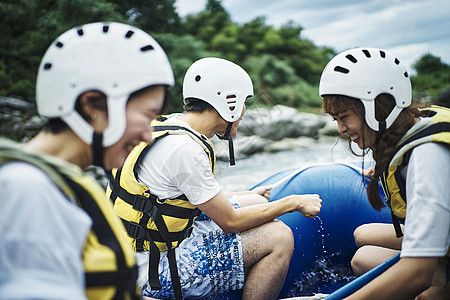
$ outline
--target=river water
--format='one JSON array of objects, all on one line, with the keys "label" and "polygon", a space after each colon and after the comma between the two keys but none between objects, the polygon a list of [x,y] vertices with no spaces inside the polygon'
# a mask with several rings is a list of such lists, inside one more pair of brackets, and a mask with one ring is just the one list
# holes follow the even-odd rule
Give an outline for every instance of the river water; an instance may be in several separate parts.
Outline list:
[{"label": "river water", "polygon": [[[227,192],[234,192],[247,190],[268,177],[278,172],[289,169],[300,168],[316,164],[320,164],[346,162],[360,161],[362,159],[353,155],[346,147],[346,142],[333,138],[329,138],[323,142],[319,142],[309,147],[304,147],[293,150],[282,151],[273,153],[259,153],[243,159],[237,160],[235,166],[230,166],[229,162],[221,161],[217,161],[216,172],[216,178],[221,185],[223,190]],[[370,161],[372,157],[366,156],[364,161]]]}]

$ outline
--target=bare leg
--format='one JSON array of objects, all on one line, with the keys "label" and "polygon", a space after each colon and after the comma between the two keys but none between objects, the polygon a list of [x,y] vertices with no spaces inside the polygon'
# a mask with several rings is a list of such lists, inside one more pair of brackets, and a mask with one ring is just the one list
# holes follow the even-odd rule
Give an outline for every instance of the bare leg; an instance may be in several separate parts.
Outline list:
[{"label": "bare leg", "polygon": [[400,251],[376,246],[363,246],[357,250],[351,261],[351,266],[356,276],[359,276],[365,273],[375,267],[399,253]]},{"label": "bare leg", "polygon": [[353,271],[357,277],[361,275],[382,263],[400,252],[401,246],[402,238],[396,238],[395,231],[393,225],[389,224],[374,223],[372,224],[366,224],[362,225],[355,230],[354,235],[355,243],[359,248],[352,259],[351,264]]},{"label": "bare leg", "polygon": [[355,242],[358,248],[364,246],[370,245],[393,249],[396,250],[400,250],[401,246],[402,238],[397,238],[395,232],[394,226],[392,224],[373,223],[369,224],[365,224],[360,226],[355,230],[354,235]]},{"label": "bare leg", "polygon": [[260,300],[267,299],[277,299],[285,280],[289,266],[293,251],[294,241],[292,232],[289,227],[280,221],[272,221],[262,225],[248,230],[241,233],[242,239],[244,259],[244,267],[247,273],[245,286],[244,286],[242,299],[256,299]]}]

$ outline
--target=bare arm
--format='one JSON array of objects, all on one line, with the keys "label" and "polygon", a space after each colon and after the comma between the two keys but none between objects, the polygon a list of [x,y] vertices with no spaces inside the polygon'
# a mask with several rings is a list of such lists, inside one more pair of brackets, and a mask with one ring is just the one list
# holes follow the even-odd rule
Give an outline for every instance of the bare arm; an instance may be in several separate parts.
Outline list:
[{"label": "bare arm", "polygon": [[266,203],[242,207],[238,209],[234,209],[231,205],[223,192],[219,192],[215,197],[197,207],[206,214],[213,220],[226,232],[240,232],[268,222],[286,213],[297,211],[310,217],[315,217],[320,211],[322,201],[318,195],[294,195],[288,196],[279,200]]},{"label": "bare arm", "polygon": [[350,296],[344,299],[348,300],[359,299],[357,300],[366,299],[364,300],[375,299],[379,300],[388,299],[412,299],[430,286],[436,266],[437,266],[438,258],[426,258],[409,257],[405,258],[401,258],[396,264],[362,288]]},{"label": "bare arm", "polygon": [[226,196],[239,195],[237,196],[248,195],[252,195],[254,194],[263,196],[267,199],[270,199],[270,192],[272,188],[272,186],[270,185],[268,186],[259,186],[255,188],[252,190],[238,192],[234,192],[226,193]]}]

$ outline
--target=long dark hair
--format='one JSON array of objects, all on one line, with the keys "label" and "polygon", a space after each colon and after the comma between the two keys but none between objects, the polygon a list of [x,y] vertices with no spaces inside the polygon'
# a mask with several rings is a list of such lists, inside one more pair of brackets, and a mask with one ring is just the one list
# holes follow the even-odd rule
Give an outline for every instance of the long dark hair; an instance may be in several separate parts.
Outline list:
[{"label": "long dark hair", "polygon": [[[378,143],[371,148],[373,158],[375,162],[375,170],[373,178],[368,185],[367,190],[368,198],[370,203],[374,209],[379,210],[385,206],[384,202],[381,198],[378,191],[378,182],[380,177],[388,165],[399,141],[414,124],[416,118],[425,115],[419,109],[427,105],[421,105],[413,104],[407,108],[403,109],[392,125],[377,139]],[[362,127],[368,126],[365,120],[365,110],[361,101],[355,98],[339,95],[327,95],[323,97],[323,111],[331,115],[335,115],[346,110],[350,109],[361,118]],[[390,113],[395,104],[393,97],[388,94],[381,94],[375,98],[375,118],[378,120],[385,120]],[[361,137],[364,142],[364,135]],[[349,148],[352,142],[349,141]],[[365,131],[361,130],[362,134]]]}]

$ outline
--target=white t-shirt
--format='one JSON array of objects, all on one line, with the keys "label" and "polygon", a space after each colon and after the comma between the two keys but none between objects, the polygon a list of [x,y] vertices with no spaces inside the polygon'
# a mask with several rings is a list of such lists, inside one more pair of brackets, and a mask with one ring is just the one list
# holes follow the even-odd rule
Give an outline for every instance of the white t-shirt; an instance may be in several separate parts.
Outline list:
[{"label": "white t-shirt", "polygon": [[[138,172],[138,180],[143,184],[149,188],[151,193],[162,199],[173,198],[185,194],[189,200],[193,205],[203,204],[218,194],[220,190],[220,186],[216,180],[212,172],[208,156],[201,146],[189,136],[184,134],[168,135],[155,143],[143,160],[140,170]],[[178,124],[188,128],[195,132],[187,123],[171,118],[170,124]]]},{"label": "white t-shirt", "polygon": [[86,299],[84,284],[84,270],[82,260],[82,254],[86,239],[92,223],[91,218],[81,209],[66,198],[43,171],[32,165],[22,162],[13,162],[0,166],[0,299]]},{"label": "white t-shirt", "polygon": [[450,244],[450,148],[446,145],[435,143],[424,143],[414,148],[407,167],[402,170],[402,175],[406,180],[406,189],[407,205],[406,216],[402,246],[401,257],[441,257],[446,255]]}]

